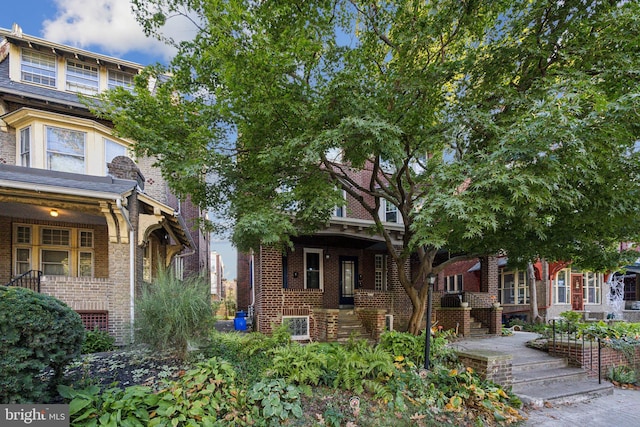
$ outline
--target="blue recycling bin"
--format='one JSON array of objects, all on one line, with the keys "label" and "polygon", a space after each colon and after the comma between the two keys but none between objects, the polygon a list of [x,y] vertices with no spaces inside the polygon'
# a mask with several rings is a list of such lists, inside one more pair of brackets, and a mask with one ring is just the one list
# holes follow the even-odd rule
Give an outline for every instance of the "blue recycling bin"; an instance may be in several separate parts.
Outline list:
[{"label": "blue recycling bin", "polygon": [[245,331],[247,330],[246,319],[246,313],[243,311],[238,311],[237,313],[236,311],[236,316],[234,319],[234,329],[237,331]]}]

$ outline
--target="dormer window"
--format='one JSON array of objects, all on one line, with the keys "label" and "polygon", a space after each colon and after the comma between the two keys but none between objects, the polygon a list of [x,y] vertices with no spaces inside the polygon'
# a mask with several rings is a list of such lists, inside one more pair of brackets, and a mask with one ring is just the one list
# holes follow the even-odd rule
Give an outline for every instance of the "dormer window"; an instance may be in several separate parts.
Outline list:
[{"label": "dormer window", "polygon": [[56,86],[56,60],[55,56],[27,50],[22,50],[21,65],[21,80],[25,82],[35,83],[47,86],[54,87]]},{"label": "dormer window", "polygon": [[98,93],[99,89],[98,67],[93,65],[88,64],[73,60],[67,60],[66,75],[66,89],[70,91],[76,92],[89,95],[94,95]]},{"label": "dormer window", "polygon": [[119,71],[110,69],[108,72],[108,89],[114,89],[117,87],[122,87],[128,90],[132,89],[134,85],[134,77],[132,74],[126,73]]}]

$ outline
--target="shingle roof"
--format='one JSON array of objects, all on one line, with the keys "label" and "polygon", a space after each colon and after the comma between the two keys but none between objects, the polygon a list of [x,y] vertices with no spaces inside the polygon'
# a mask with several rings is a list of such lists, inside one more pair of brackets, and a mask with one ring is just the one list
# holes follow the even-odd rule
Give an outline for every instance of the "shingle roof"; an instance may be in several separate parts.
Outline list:
[{"label": "shingle roof", "polygon": [[95,176],[62,172],[40,169],[9,165],[4,164],[0,164],[0,180],[12,181],[14,182],[45,186],[49,186],[70,189],[77,189],[79,194],[82,190],[87,191],[118,194],[124,195],[136,188],[137,182],[132,180],[115,179],[109,176]]}]

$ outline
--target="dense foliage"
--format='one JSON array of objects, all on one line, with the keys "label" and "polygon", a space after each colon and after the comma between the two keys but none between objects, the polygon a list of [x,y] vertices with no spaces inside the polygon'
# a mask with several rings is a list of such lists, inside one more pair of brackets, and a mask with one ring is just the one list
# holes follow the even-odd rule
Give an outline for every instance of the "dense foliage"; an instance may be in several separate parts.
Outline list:
[{"label": "dense foliage", "polygon": [[194,277],[183,280],[179,279],[170,271],[160,269],[153,283],[145,283],[141,294],[136,300],[136,310],[135,333],[137,339],[159,350],[172,349],[176,356],[186,358],[188,343],[204,338],[203,334],[209,330],[214,320],[214,314],[211,305],[208,282],[202,278]]},{"label": "dense foliage", "polygon": [[86,331],[85,338],[82,345],[82,354],[111,351],[115,348],[115,338],[106,331],[100,331],[97,327],[93,330]]},{"label": "dense foliage", "polygon": [[[195,39],[181,43],[170,66],[150,68],[138,78],[134,93],[121,89],[107,94],[97,112],[114,123],[118,132],[137,141],[137,152],[156,157],[166,179],[176,192],[235,220],[233,239],[240,249],[256,248],[260,244],[287,245],[292,235],[310,233],[325,226],[335,205],[343,205],[342,191],[375,221],[372,231],[384,237],[391,260],[401,267],[417,256],[419,274],[410,276],[398,267],[399,279],[414,307],[409,329],[417,335],[424,312],[427,286],[420,286],[426,274],[439,272],[460,257],[436,258],[441,250],[470,257],[507,251],[510,263],[521,264],[539,258],[572,260],[583,268],[604,269],[621,265],[617,241],[637,241],[640,207],[635,201],[640,189],[640,152],[637,148],[640,69],[640,2],[603,0],[527,1],[353,1],[145,0],[133,0],[134,9],[147,32],[164,39],[163,24],[174,15],[186,14],[197,29]],[[402,251],[396,251],[394,239],[377,214],[382,202],[396,207],[403,219]],[[365,177],[355,178],[354,170],[365,170]],[[163,84],[150,87],[149,80]]]},{"label": "dense foliage", "polygon": [[53,297],[22,288],[0,286],[0,403],[34,403],[47,402],[54,396],[53,392],[61,379],[65,366],[80,354],[85,331],[80,316],[65,304]]},{"label": "dense foliage", "polygon": [[[60,392],[70,403],[71,424],[75,426],[104,425],[213,425],[217,426],[340,425],[351,422],[357,425],[434,425],[454,425],[461,420],[489,425],[499,422],[509,424],[522,419],[516,408],[520,405],[518,399],[495,384],[483,381],[472,371],[461,366],[451,356],[446,363],[437,362],[430,372],[422,371],[411,362],[411,350],[404,356],[387,350],[402,348],[397,343],[417,338],[411,335],[395,333],[385,339],[386,344],[373,347],[363,341],[352,341],[344,345],[333,343],[316,343],[301,345],[291,341],[284,328],[278,328],[275,338],[259,334],[213,333],[209,351],[217,354],[184,373],[177,379],[168,381],[156,388],[141,386],[100,388],[96,386],[79,389],[67,386],[60,386]],[[447,352],[446,339],[434,343],[434,353]]]}]

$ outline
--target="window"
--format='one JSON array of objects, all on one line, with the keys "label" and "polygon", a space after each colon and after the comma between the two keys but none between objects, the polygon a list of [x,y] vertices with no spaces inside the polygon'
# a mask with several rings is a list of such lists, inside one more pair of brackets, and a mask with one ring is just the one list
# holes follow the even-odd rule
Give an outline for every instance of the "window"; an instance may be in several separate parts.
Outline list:
[{"label": "window", "polygon": [[14,229],[15,257],[15,274],[21,274],[32,269],[39,269],[46,275],[57,275],[87,277],[93,277],[94,251],[94,234],[92,230],[65,228],[36,225],[16,225]]},{"label": "window", "polygon": [[463,276],[461,273],[456,275],[445,276],[444,282],[445,292],[450,293],[458,293],[462,291],[463,287]]},{"label": "window", "polygon": [[46,126],[47,166],[49,170],[77,173],[85,173],[85,145],[86,133],[72,130],[49,126]]},{"label": "window", "polygon": [[381,199],[380,204],[380,218],[383,222],[398,223],[402,223],[402,219],[397,207],[390,202],[385,199]]},{"label": "window", "polygon": [[[335,207],[333,215],[336,217],[346,217],[346,206],[344,203],[343,205],[337,206]],[[344,190],[343,189],[342,194],[343,200],[346,200],[346,191]]]},{"label": "window", "polygon": [[529,291],[526,274],[524,271],[516,271],[511,272],[507,271],[502,271],[499,275],[499,299],[502,304],[529,304]]},{"label": "window", "polygon": [[20,130],[20,162],[21,166],[29,167],[30,165],[31,138],[31,127],[27,127]]},{"label": "window", "polygon": [[382,254],[376,254],[374,261],[374,276],[375,290],[386,291],[387,289],[387,256]]},{"label": "window", "polygon": [[283,316],[282,319],[283,324],[287,324],[290,330],[291,334],[291,339],[296,340],[304,340],[310,338],[309,331],[309,316]]},{"label": "window", "polygon": [[21,81],[40,84],[47,86],[54,87],[56,86],[56,58],[52,55],[42,54],[34,51],[26,50],[22,50],[21,67]]},{"label": "window", "polygon": [[601,304],[601,292],[603,279],[603,275],[600,273],[586,272],[584,273],[583,290],[583,294],[584,302],[590,304]]},{"label": "window", "polygon": [[66,75],[66,88],[67,90],[84,94],[91,95],[97,94],[99,90],[98,67],[93,65],[71,60],[67,60]]},{"label": "window", "polygon": [[282,272],[283,278],[282,276],[283,284],[283,288],[288,288],[288,258],[285,254],[282,257]]},{"label": "window", "polygon": [[570,301],[569,295],[570,289],[569,283],[570,279],[570,269],[564,269],[557,273],[555,282],[554,287],[553,297],[554,303],[559,304],[568,304]]},{"label": "window", "polygon": [[323,289],[323,278],[322,249],[312,249],[304,248],[304,263],[305,275],[304,280],[305,289]]},{"label": "window", "polygon": [[[110,163],[115,157],[120,156],[126,156],[126,149],[124,146],[106,138],[103,138],[105,147],[105,156],[106,164]],[[106,170],[108,173],[108,168],[105,164]]]},{"label": "window", "polygon": [[115,70],[108,70],[108,89],[114,89],[117,87],[122,87],[128,90],[132,89],[134,85],[134,75]]}]

